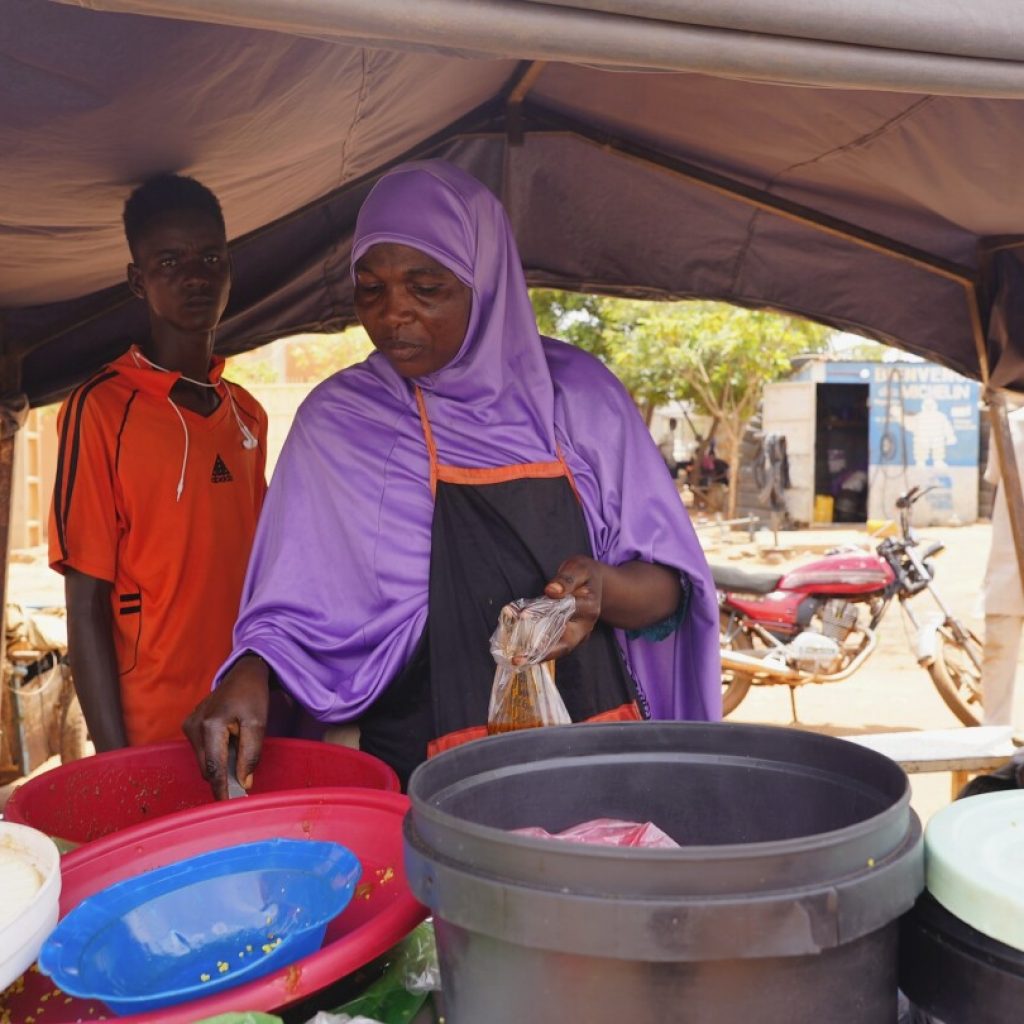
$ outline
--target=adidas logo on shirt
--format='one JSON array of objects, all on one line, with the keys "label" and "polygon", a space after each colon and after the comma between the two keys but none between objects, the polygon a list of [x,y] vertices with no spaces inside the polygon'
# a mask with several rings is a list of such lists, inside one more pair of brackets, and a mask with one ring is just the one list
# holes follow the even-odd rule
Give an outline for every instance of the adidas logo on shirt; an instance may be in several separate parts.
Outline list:
[{"label": "adidas logo on shirt", "polygon": [[216,457],[211,477],[211,483],[221,483],[232,482],[233,478],[227,466],[219,454]]}]

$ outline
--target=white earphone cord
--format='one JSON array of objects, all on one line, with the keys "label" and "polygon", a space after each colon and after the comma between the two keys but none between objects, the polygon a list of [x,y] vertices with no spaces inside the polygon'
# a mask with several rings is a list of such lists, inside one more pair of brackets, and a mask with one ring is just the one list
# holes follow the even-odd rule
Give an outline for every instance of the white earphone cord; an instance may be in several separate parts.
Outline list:
[{"label": "white earphone cord", "polygon": [[176,502],[180,502],[180,499],[183,492],[190,440],[187,425],[178,407],[168,395],[167,400],[176,414],[181,424],[184,434],[185,439],[184,450],[179,479],[176,492]]},{"label": "white earphone cord", "polygon": [[[179,373],[180,379],[197,386],[216,389],[223,384],[234,418],[243,437],[242,446],[249,450],[257,447],[259,441],[242,419],[230,387],[227,382],[219,381],[214,383],[198,381]],[[183,430],[185,440],[182,464],[176,491],[176,502],[180,502],[183,491],[190,443],[190,437],[186,421],[178,407],[168,393],[167,399],[178,418]],[[152,368],[165,373],[173,372],[155,363],[142,353],[133,351],[132,355],[138,367],[140,358]]]},{"label": "white earphone cord", "polygon": [[258,440],[252,433],[242,419],[239,412],[230,386],[225,381],[225,388],[235,420],[243,436],[243,447],[247,449],[255,448],[258,444]]}]

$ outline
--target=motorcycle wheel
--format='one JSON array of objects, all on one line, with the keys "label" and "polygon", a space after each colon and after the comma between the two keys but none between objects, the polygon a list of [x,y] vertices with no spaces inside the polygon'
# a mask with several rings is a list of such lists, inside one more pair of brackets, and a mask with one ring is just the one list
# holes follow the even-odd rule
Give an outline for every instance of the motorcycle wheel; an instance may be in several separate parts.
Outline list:
[{"label": "motorcycle wheel", "polygon": [[928,671],[937,690],[945,703],[961,722],[969,726],[981,725],[983,713],[980,668],[982,657],[982,642],[973,632],[960,624],[948,620],[938,631],[935,659]]},{"label": "motorcycle wheel", "polygon": [[[751,686],[753,678],[750,674],[722,669],[722,712],[723,718],[736,709],[746,696]],[[728,643],[722,645],[738,651],[753,649],[753,643],[749,634],[741,630],[736,630]],[[723,634],[729,629],[731,616],[723,610],[720,614],[720,627]]]}]

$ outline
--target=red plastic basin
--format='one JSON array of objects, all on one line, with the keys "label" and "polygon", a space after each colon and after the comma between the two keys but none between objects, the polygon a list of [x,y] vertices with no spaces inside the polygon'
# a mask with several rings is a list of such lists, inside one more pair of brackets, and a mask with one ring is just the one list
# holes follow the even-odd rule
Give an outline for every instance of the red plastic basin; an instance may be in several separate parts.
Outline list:
[{"label": "red plastic basin", "polygon": [[403,859],[402,822],[409,805],[406,796],[372,790],[337,788],[265,795],[201,807],[105,837],[65,856],[62,862],[61,918],[89,895],[120,880],[212,849],[275,837],[339,841],[354,852],[362,865],[362,878],[352,903],[329,925],[322,949],[278,972],[203,999],[142,1014],[115,1018],[101,1003],[72,998],[54,990],[53,981],[33,970],[24,975],[24,991],[0,997],[0,1019],[23,1022],[34,1017],[36,1024],[70,1024],[107,1018],[129,1024],[186,1024],[221,1013],[240,1010],[273,1011],[305,999],[366,964],[395,944],[426,916],[427,910],[414,899],[407,885]]},{"label": "red plastic basin", "polygon": [[[121,830],[177,812],[214,803],[212,792],[200,773],[191,747],[185,740],[117,750],[72,762],[37,776],[16,789],[3,812],[7,819],[75,843],[88,843]],[[284,791],[341,786],[397,792],[401,788],[392,768],[373,756],[338,745],[307,740],[268,738],[264,743],[261,761],[254,775],[252,795]]]}]

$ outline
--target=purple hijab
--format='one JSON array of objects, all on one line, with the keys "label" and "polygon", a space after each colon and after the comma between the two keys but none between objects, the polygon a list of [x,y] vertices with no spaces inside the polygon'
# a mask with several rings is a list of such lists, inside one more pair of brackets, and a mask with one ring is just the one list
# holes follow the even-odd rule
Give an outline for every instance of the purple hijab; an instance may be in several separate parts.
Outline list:
[{"label": "purple hijab", "polygon": [[[553,461],[559,448],[576,481],[596,558],[613,565],[640,558],[676,568],[691,588],[688,609],[677,629],[660,642],[617,634],[631,671],[654,718],[713,720],[721,715],[717,601],[705,558],[662,459],[626,390],[600,362],[580,350],[539,336],[511,227],[499,202],[479,181],[444,161],[403,164],[382,178],[368,196],[357,219],[352,264],[375,243],[396,242],[430,254],[472,289],[472,315],[462,349],[446,367],[420,381],[441,463],[470,467]],[[412,389],[378,352],[364,362],[330,377],[314,390],[299,409],[277,465],[258,527],[234,635],[233,660],[249,649],[273,666],[286,688],[319,720],[332,723],[360,716],[405,665],[426,625],[432,513],[428,455]]]}]

